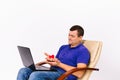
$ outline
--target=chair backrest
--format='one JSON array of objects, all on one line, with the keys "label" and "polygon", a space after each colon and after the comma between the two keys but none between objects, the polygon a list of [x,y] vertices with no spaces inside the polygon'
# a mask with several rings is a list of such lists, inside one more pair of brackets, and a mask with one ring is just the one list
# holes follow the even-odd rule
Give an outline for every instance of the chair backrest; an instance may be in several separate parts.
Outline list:
[{"label": "chair backrest", "polygon": [[[98,62],[100,55],[102,47],[102,42],[100,41],[84,40],[83,41],[84,46],[87,46],[85,47],[89,50],[91,57],[90,62],[88,66],[88,67],[93,68],[95,67],[97,62]],[[80,79],[78,80],[89,80],[89,78],[92,72],[92,70],[87,70],[83,77]]]}]

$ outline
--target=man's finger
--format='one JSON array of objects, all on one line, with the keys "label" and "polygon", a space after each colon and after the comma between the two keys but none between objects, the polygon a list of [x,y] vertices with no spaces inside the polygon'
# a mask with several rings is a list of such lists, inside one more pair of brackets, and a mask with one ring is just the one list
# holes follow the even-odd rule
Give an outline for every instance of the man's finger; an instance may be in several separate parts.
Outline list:
[{"label": "man's finger", "polygon": [[47,56],[49,56],[49,54],[47,53],[43,53]]}]

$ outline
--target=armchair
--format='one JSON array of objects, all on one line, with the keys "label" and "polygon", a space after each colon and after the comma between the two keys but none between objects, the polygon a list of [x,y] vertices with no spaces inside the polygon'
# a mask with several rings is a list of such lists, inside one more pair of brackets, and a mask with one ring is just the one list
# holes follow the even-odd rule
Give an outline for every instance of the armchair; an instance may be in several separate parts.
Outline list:
[{"label": "armchair", "polygon": [[75,68],[71,70],[66,72],[60,76],[57,80],[63,80],[69,75],[76,71],[82,70],[86,70],[86,71],[82,78],[77,80],[88,80],[93,70],[94,71],[99,71],[99,69],[98,68],[94,68],[96,65],[99,59],[102,47],[102,42],[100,41],[84,40],[81,42],[86,46],[90,53],[91,57],[90,62],[87,68]]}]

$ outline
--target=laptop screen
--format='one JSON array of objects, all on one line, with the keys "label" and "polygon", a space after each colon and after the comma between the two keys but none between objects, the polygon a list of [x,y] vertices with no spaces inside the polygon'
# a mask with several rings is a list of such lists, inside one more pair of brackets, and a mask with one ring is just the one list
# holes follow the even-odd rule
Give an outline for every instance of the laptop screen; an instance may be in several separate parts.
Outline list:
[{"label": "laptop screen", "polygon": [[31,67],[29,66],[34,65],[34,63],[31,53],[30,49],[28,47],[18,46],[17,46],[22,60],[24,66],[27,67]]}]

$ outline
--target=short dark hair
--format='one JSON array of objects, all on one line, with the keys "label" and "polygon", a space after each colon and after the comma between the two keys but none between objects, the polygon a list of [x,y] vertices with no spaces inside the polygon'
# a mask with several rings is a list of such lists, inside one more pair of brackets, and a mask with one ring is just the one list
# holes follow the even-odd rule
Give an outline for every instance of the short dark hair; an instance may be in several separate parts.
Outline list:
[{"label": "short dark hair", "polygon": [[72,31],[77,30],[78,32],[78,37],[81,36],[85,35],[84,34],[84,30],[81,26],[77,25],[73,25],[70,29],[70,31]]}]

